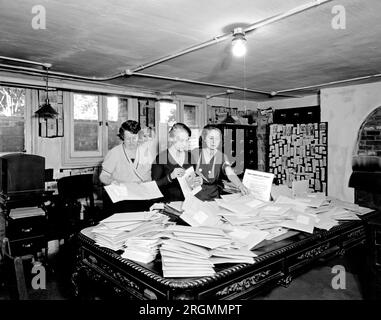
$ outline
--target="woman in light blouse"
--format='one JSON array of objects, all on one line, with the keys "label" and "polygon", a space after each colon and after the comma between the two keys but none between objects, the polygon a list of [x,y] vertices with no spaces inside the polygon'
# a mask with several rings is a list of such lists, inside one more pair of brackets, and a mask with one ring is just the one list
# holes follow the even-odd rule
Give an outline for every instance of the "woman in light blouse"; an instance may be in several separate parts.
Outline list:
[{"label": "woman in light blouse", "polygon": [[[152,141],[139,141],[139,133],[141,133],[141,128],[139,123],[133,120],[126,120],[120,127],[118,136],[123,142],[111,149],[107,154],[102,164],[102,171],[100,175],[101,182],[106,185],[113,183],[117,184],[122,183],[137,183],[146,182],[151,180],[151,165],[156,155],[156,144]],[[113,204],[111,209],[112,213],[118,212],[139,211],[147,211],[152,203],[149,201],[138,201],[121,201]],[[106,203],[110,200],[106,198]]]}]

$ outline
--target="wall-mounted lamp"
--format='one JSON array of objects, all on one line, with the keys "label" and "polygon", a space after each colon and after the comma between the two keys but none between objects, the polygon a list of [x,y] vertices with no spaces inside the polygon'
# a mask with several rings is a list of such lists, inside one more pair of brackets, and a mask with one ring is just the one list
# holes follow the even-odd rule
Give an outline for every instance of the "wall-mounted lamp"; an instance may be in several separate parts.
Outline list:
[{"label": "wall-mounted lamp", "polygon": [[241,57],[245,55],[247,51],[245,33],[242,28],[235,28],[233,32],[232,48],[232,52],[234,56],[239,57]]}]

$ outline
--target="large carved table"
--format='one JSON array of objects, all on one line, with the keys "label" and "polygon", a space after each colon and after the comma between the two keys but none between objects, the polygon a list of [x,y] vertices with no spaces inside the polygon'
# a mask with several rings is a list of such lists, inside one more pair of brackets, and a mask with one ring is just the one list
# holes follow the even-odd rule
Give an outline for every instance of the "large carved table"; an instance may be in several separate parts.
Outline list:
[{"label": "large carved table", "polygon": [[90,228],[84,229],[78,236],[78,246],[75,267],[72,277],[73,287],[76,295],[83,298],[89,298],[97,290],[107,296],[137,299],[152,299],[165,300],[188,299],[245,299],[254,297],[266,289],[280,285],[287,285],[297,276],[313,266],[318,260],[331,258],[346,253],[349,249],[366,244],[368,240],[368,220],[374,217],[379,213],[373,212],[361,217],[361,221],[344,222],[328,231],[315,229],[313,234],[300,233],[292,232],[288,238],[276,242],[268,241],[261,246],[253,250],[258,256],[253,264],[217,265],[215,275],[211,276],[194,278],[166,278],[162,276],[160,255],[154,262],[147,264],[141,264],[122,258],[119,253],[106,248],[97,246],[91,237]]}]

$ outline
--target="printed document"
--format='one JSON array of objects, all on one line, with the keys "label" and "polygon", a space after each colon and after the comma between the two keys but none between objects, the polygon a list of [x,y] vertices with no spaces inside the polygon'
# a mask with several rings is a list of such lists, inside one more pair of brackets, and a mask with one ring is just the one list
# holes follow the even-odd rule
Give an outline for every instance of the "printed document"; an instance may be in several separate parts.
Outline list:
[{"label": "printed document", "polygon": [[270,196],[274,174],[248,169],[246,169],[243,179],[243,183],[250,191],[255,198],[264,201],[270,201]]}]

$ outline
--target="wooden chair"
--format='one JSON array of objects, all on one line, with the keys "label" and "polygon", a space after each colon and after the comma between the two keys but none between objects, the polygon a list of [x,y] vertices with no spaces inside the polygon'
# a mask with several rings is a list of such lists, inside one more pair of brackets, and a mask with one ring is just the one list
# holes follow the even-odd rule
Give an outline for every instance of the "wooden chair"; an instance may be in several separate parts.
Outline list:
[{"label": "wooden chair", "polygon": [[3,238],[1,250],[2,259],[1,259],[3,266],[4,271],[5,283],[9,290],[10,300],[28,300],[29,298],[25,277],[24,270],[23,261],[22,257],[12,257],[8,238]]}]

